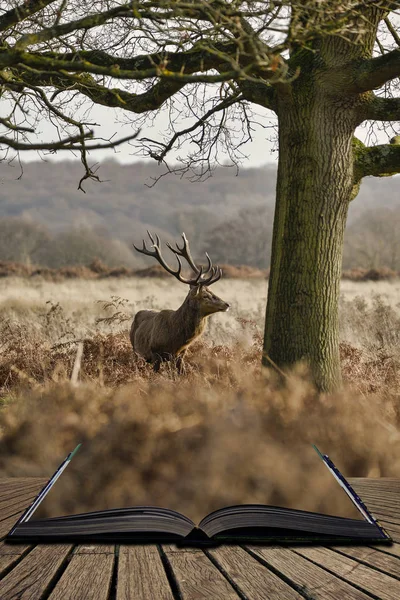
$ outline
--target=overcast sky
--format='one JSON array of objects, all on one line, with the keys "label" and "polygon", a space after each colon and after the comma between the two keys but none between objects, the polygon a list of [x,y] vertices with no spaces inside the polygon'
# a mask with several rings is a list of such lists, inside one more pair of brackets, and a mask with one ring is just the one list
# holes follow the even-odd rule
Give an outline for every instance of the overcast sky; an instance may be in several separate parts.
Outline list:
[{"label": "overcast sky", "polygon": [[[259,166],[267,162],[277,162],[277,151],[276,134],[272,126],[277,121],[273,113],[260,107],[259,113],[262,117],[263,127],[256,125],[253,135],[253,141],[247,143],[243,148],[243,152],[249,159],[243,159],[243,166]],[[94,127],[95,134],[107,139],[114,135],[114,139],[125,137],[137,129],[134,123],[135,115],[132,115],[132,127],[121,124],[123,111],[96,105],[90,111],[90,121],[99,124],[99,127]],[[112,157],[122,163],[129,163],[141,160],[155,161],[154,159],[142,157],[134,153],[134,149],[128,144],[124,144],[115,149],[95,151],[91,153],[91,161],[99,161]],[[147,127],[142,127],[140,131],[140,137],[149,137],[162,140],[168,125],[169,119],[168,109],[160,113],[153,126]],[[57,140],[56,132],[46,119],[43,119],[37,128],[38,136],[30,136],[30,141],[53,141]],[[40,154],[48,160],[62,160],[75,158],[70,152],[63,151],[56,154]],[[21,154],[21,159],[27,161],[38,160],[39,156],[37,152],[26,151]],[[183,148],[177,151],[171,151],[168,155],[168,160],[172,165],[178,157],[186,154]],[[183,120],[177,129],[183,129],[194,121]],[[7,112],[7,107],[4,102],[0,101],[0,112]],[[125,112],[125,120],[130,113]],[[275,142],[269,141],[275,138]]]},{"label": "overcast sky", "polygon": [[[253,141],[246,144],[242,149],[248,158],[243,158],[242,167],[250,167],[259,166],[266,163],[277,163],[277,150],[276,131],[272,127],[276,120],[272,112],[256,107],[264,126],[256,125],[253,136]],[[91,121],[98,123],[101,127],[95,128],[96,133],[107,139],[115,134],[116,138],[123,137],[136,130],[118,122],[118,110],[95,105],[91,112]],[[151,161],[155,159],[140,157],[134,154],[132,149],[127,143],[114,150],[104,150],[92,152],[90,156],[90,164],[112,157],[122,163],[131,163],[140,160],[147,160]],[[165,109],[158,117],[153,127],[141,128],[141,136],[162,139],[162,132],[166,130],[168,122],[168,113]],[[360,139],[369,145],[373,145],[377,143],[386,143],[394,134],[400,134],[400,130],[387,132],[377,131],[377,137],[368,138],[368,131],[366,127],[359,127],[356,133]],[[37,130],[41,132],[37,139],[47,141],[56,139],[54,129],[44,118]],[[55,155],[51,154],[41,155],[47,160],[56,160],[75,159],[69,152],[62,151]],[[25,152],[20,154],[23,161],[39,160],[38,152]],[[171,152],[168,159],[171,164],[175,163],[178,155],[185,155],[185,150],[181,149],[177,152]],[[186,121],[181,127],[188,126]],[[394,122],[394,126],[399,124]]]}]

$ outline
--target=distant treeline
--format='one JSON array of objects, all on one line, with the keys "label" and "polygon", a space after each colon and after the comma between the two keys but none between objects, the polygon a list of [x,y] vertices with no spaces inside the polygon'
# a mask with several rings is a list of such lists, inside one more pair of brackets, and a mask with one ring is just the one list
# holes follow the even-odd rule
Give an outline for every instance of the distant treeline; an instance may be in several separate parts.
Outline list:
[{"label": "distant treeline", "polygon": [[[38,277],[52,281],[58,281],[77,278],[88,279],[100,279],[112,277],[144,277],[157,278],[172,277],[159,265],[154,265],[148,268],[136,269],[132,269],[124,266],[114,267],[109,267],[98,259],[94,259],[89,265],[81,265],[67,266],[59,268],[53,268],[30,265],[14,262],[0,261],[0,277],[9,277],[13,276],[22,277]],[[237,266],[221,264],[223,272],[224,278],[268,278],[269,273],[269,269],[262,270],[245,265]]]},{"label": "distant treeline", "polygon": [[[36,277],[55,282],[67,279],[101,279],[113,277],[122,278],[127,277],[158,278],[171,277],[160,265],[139,269],[131,269],[124,266],[110,268],[99,260],[95,259],[88,265],[79,265],[62,267],[57,269],[46,267],[31,266],[14,262],[0,261],[0,277],[15,277],[32,278]],[[373,281],[390,280],[400,277],[400,271],[394,271],[388,268],[372,269],[359,268],[342,271],[342,279],[357,281]],[[269,279],[269,269],[260,269],[245,265],[234,265],[220,264],[225,279],[239,278],[248,279],[262,278]]]},{"label": "distant treeline", "polygon": [[[127,242],[112,237],[106,232],[87,228],[83,226],[53,233],[42,224],[20,217],[0,218],[0,261],[24,265],[29,269],[33,265],[49,269],[86,266],[98,259],[107,269],[123,268],[133,270],[157,265],[154,260],[137,253]],[[270,253],[272,238],[272,220],[267,217],[268,209],[260,207],[241,212],[235,219],[221,224],[207,233],[200,248],[192,244],[193,253],[200,261],[205,262],[204,252],[208,251],[214,264],[245,265],[257,269],[268,269],[270,262]],[[395,272],[400,270],[400,208],[372,210],[365,213],[347,228],[344,248],[343,269],[379,270],[385,268]],[[165,255],[172,266],[177,261],[165,247]],[[173,242],[181,239],[167,234],[161,240]],[[134,241],[140,245],[140,238]]]},{"label": "distant treeline", "polygon": [[[241,169],[237,177],[234,169],[220,166],[205,182],[196,183],[171,175],[160,180],[153,187],[149,187],[162,172],[162,167],[148,162],[125,165],[109,160],[101,164],[99,172],[102,183],[86,182],[86,195],[76,190],[82,169],[79,162],[34,162],[25,164],[21,179],[19,169],[0,162],[0,260],[57,269],[77,265],[89,265],[96,257],[109,268],[138,269],[155,263],[132,251],[132,243],[140,243],[147,229],[159,234],[163,242],[178,241],[183,230],[186,234],[196,257],[203,257],[207,250],[214,262],[265,269],[269,266],[272,237],[276,176],[276,165],[269,164],[259,168]],[[363,182],[359,196],[351,203],[345,241],[343,268],[379,269],[385,267],[394,271],[400,270],[400,196],[398,192],[400,176],[382,179],[368,178]]]}]

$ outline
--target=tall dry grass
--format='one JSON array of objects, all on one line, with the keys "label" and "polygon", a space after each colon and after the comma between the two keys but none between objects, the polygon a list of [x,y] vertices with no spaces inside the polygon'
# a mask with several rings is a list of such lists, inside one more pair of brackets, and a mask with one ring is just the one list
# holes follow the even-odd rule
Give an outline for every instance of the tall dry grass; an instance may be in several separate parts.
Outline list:
[{"label": "tall dry grass", "polygon": [[[172,367],[166,364],[158,375],[141,359],[133,355],[126,331],[132,313],[130,302],[116,298],[91,306],[95,317],[82,305],[67,298],[68,311],[58,302],[21,301],[19,305],[4,298],[0,311],[0,386],[3,408],[0,412],[0,475],[49,475],[63,456],[80,441],[84,447],[48,497],[44,515],[135,504],[156,504],[177,509],[197,520],[216,507],[239,502],[262,502],[337,513],[345,509],[339,497],[333,493],[337,485],[322,468],[311,448],[312,442],[330,455],[347,476],[400,476],[400,314],[395,302],[373,295],[368,302],[359,298],[343,299],[341,307],[341,356],[346,385],[343,391],[333,395],[318,395],[310,383],[305,367],[300,365],[282,381],[273,373],[261,370],[262,313],[257,309],[266,290],[254,286],[252,299],[235,307],[230,322],[214,320],[211,330],[219,343],[213,344],[211,334],[193,347],[188,357],[186,374],[180,378]],[[70,383],[78,340],[85,340],[78,387]],[[147,302],[158,307],[157,300],[147,293]],[[227,287],[222,295],[228,299],[232,289]]]}]

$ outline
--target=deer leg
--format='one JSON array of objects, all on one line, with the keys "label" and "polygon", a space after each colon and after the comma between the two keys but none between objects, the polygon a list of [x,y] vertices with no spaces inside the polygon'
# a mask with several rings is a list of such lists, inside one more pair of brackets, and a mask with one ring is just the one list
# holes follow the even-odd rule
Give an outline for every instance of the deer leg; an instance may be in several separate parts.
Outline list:
[{"label": "deer leg", "polygon": [[153,370],[156,374],[159,371],[162,360],[162,358],[160,354],[154,353],[151,358],[151,361],[150,361],[153,365]]},{"label": "deer leg", "polygon": [[161,363],[163,362],[171,359],[171,355],[167,353],[153,353],[152,359],[153,365],[153,370],[154,372],[158,372],[160,368]]}]

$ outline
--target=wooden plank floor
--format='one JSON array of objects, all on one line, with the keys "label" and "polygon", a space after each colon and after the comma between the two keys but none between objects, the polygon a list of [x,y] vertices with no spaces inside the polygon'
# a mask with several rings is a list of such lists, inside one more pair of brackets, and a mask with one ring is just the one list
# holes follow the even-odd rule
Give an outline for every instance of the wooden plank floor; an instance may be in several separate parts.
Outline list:
[{"label": "wooden plank floor", "polygon": [[61,600],[215,600],[337,600],[400,600],[400,479],[351,479],[351,483],[373,513],[390,533],[396,542],[391,546],[336,547],[222,546],[214,549],[178,548],[173,545],[146,545],[140,546],[118,545],[8,545],[1,541],[23,511],[46,481],[41,478],[0,478],[0,600]]}]

